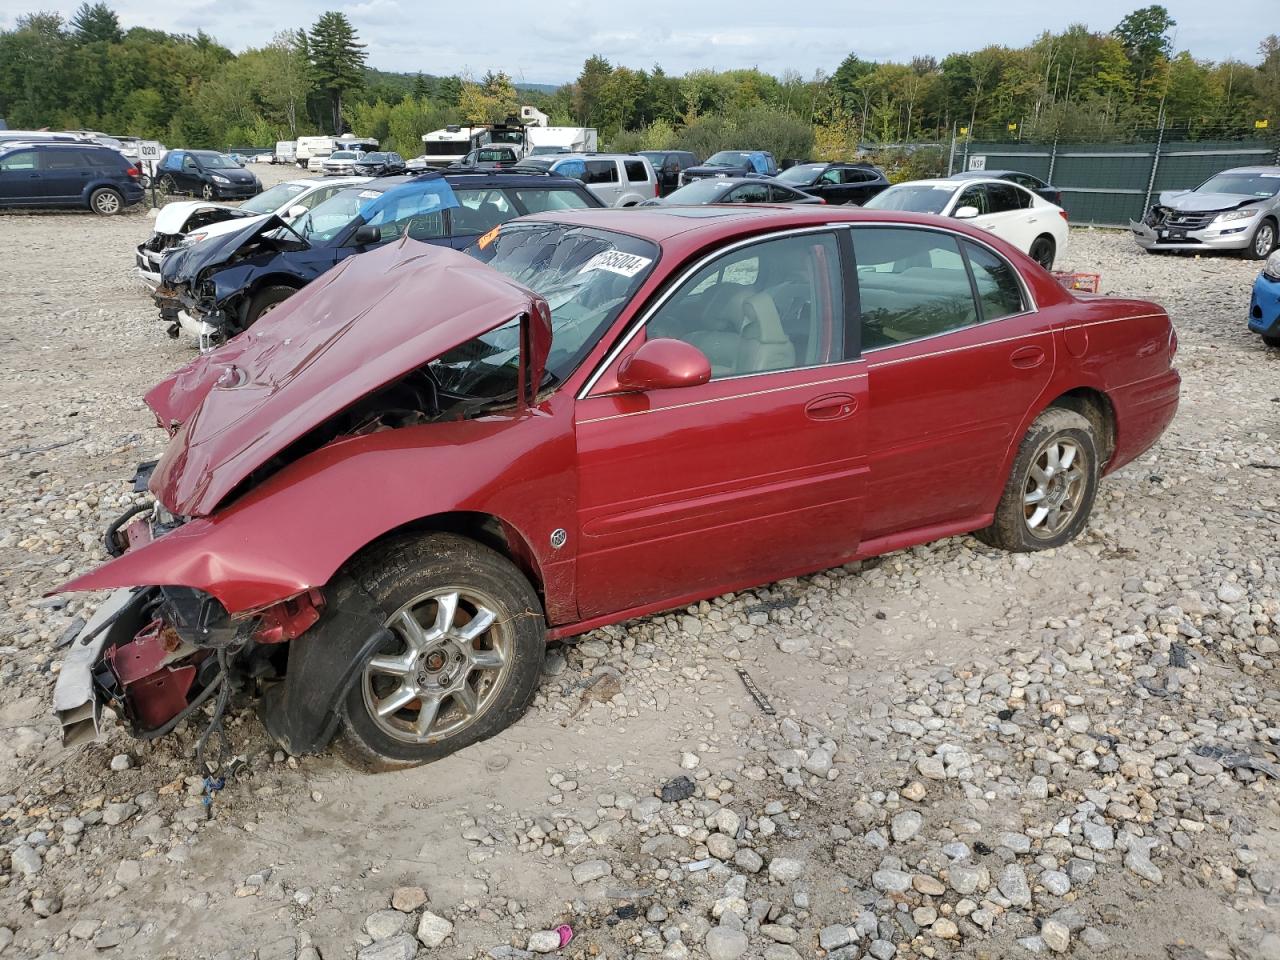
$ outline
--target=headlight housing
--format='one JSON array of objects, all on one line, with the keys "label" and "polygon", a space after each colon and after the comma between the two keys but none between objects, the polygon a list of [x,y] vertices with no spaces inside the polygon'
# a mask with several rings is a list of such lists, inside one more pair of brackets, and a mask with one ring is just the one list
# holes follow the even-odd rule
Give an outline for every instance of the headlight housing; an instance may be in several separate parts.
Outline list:
[{"label": "headlight housing", "polygon": [[201,241],[206,238],[208,233],[200,232],[186,234],[178,246],[189,247]]},{"label": "headlight housing", "polygon": [[1255,216],[1260,212],[1258,208],[1248,209],[1231,210],[1220,214],[1215,218],[1215,222],[1226,222],[1240,220],[1249,219]]},{"label": "headlight housing", "polygon": [[226,178],[219,175],[212,175],[211,178],[215,183],[224,184],[224,185],[230,183],[229,179]]},{"label": "headlight housing", "polygon": [[1280,248],[1270,254],[1263,266],[1263,273],[1270,278],[1275,280],[1280,281]]}]

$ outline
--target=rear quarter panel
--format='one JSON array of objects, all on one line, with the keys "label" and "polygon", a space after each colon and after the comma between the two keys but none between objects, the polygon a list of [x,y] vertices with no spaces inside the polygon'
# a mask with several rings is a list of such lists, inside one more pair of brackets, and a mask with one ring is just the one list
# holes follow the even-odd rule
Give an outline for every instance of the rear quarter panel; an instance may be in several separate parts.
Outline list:
[{"label": "rear quarter panel", "polygon": [[1060,388],[1092,387],[1110,399],[1115,421],[1115,447],[1104,472],[1109,473],[1134,460],[1153,445],[1176,414],[1181,380],[1172,362],[1177,338],[1167,313],[1162,306],[1148,301],[1083,295],[1059,309],[1065,317],[1058,329],[1063,348],[1060,352],[1063,367],[1058,382]]}]

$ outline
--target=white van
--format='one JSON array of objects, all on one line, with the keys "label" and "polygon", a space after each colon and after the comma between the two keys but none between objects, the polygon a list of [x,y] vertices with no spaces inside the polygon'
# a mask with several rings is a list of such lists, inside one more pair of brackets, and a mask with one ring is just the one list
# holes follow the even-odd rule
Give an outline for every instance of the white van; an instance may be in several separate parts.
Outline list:
[{"label": "white van", "polygon": [[606,205],[614,207],[630,207],[660,195],[656,173],[648,160],[641,156],[622,154],[554,154],[525,157],[512,169],[516,171],[535,169],[550,172],[580,180],[584,186]]},{"label": "white van", "polygon": [[277,141],[271,160],[272,164],[294,163],[297,159],[297,146],[296,141]]}]

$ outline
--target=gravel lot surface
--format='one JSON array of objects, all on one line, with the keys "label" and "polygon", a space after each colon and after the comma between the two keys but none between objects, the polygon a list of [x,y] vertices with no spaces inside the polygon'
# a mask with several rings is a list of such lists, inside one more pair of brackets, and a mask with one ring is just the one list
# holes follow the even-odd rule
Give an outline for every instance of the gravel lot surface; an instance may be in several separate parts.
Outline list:
[{"label": "gravel lot surface", "polygon": [[[151,229],[141,212],[110,219],[67,213],[0,216],[0,415],[0,936],[0,956],[402,960],[485,957],[837,958],[954,957],[1280,958],[1280,403],[1280,355],[1243,330],[1254,265],[1229,258],[1144,257],[1122,233],[1075,230],[1067,265],[1101,272],[1105,290],[1160,300],[1178,325],[1185,400],[1175,424],[1155,450],[1104,483],[1091,526],[1074,546],[1014,557],[959,537],[597,632],[551,651],[541,691],[529,717],[502,735],[429,767],[373,777],[355,775],[330,756],[285,760],[243,708],[228,729],[247,766],[207,803],[191,757],[195,728],[149,746],[112,727],[102,742],[64,751],[49,711],[59,638],[78,626],[102,597],[41,598],[45,590],[102,560],[101,530],[134,500],[126,477],[162,447],[140,395],[194,352],[168,337],[132,273],[131,250]],[[766,715],[747,693],[737,670],[747,670],[777,711]]]}]

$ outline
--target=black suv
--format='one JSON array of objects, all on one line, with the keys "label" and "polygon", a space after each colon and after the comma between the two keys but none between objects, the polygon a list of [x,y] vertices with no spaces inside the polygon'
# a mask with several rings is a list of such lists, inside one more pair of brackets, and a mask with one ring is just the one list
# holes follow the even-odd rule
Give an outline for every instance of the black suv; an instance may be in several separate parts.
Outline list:
[{"label": "black suv", "polygon": [[846,162],[807,162],[793,166],[778,175],[778,180],[812,195],[820,197],[830,204],[842,204],[851,203],[860,205],[891,186],[882,170],[870,164]]},{"label": "black suv", "polygon": [[183,193],[201,197],[206,200],[225,199],[246,199],[257,195],[263,188],[256,176],[244,168],[229,155],[209,150],[170,150],[162,158],[156,169],[156,182],[167,194]]},{"label": "black suv", "polygon": [[778,172],[776,161],[770,152],[755,150],[723,150],[714,154],[701,164],[683,170],[678,177],[681,186],[694,180],[712,177],[740,177],[747,176],[770,177],[775,176]]},{"label": "black suv", "polygon": [[654,150],[650,151],[638,151],[638,155],[648,158],[658,177],[659,196],[664,197],[680,186],[680,176],[682,172],[699,164],[698,158],[692,153],[686,151],[664,150]]},{"label": "black suv", "polygon": [[603,203],[577,180],[552,174],[449,171],[413,176],[382,177],[346,187],[287,225],[278,215],[254,219],[239,230],[175,249],[160,263],[161,284],[153,296],[174,337],[183,329],[198,339],[202,349],[211,349],[254,323],[261,316],[340,261],[408,235],[412,239],[462,250],[509,219],[540,212],[602,207]]},{"label": "black suv", "polygon": [[58,141],[54,142],[11,142],[0,145],[0,207],[84,207],[102,215],[112,215],[144,199],[144,192],[139,182],[140,171],[119,152],[109,147],[88,143]]}]

